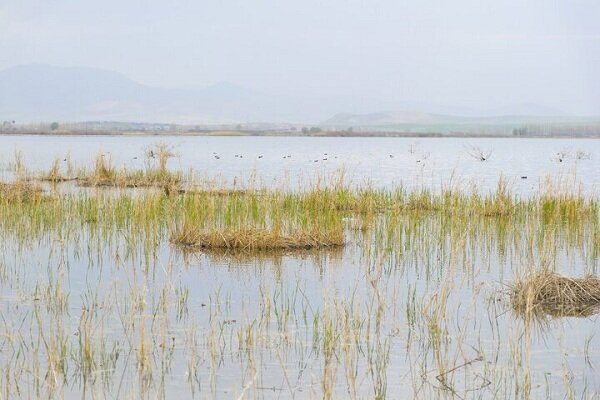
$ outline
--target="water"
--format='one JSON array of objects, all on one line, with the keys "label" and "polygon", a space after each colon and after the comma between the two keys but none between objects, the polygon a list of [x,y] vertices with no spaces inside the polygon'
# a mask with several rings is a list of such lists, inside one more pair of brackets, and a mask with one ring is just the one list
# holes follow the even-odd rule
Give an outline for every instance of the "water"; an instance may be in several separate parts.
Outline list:
[{"label": "water", "polygon": [[[527,328],[507,303],[506,287],[532,265],[548,259],[561,274],[580,276],[598,271],[598,245],[594,222],[519,225],[485,218],[458,222],[447,216],[402,216],[394,218],[383,215],[364,228],[353,225],[361,216],[348,216],[345,221],[348,245],[341,250],[257,255],[205,252],[187,254],[168,243],[168,227],[148,231],[139,243],[131,243],[128,226],[105,233],[100,224],[68,222],[60,228],[39,226],[23,238],[2,224],[2,254],[0,260],[0,355],[2,396],[9,398],[63,397],[136,398],[321,398],[328,389],[335,398],[372,398],[379,392],[390,398],[500,398],[597,397],[600,390],[596,369],[600,359],[597,317],[551,319],[546,323]],[[410,187],[447,185],[450,178],[488,190],[495,188],[500,175],[508,178],[517,194],[535,193],[542,177],[566,175],[582,183],[592,195],[598,183],[600,143],[594,140],[283,138],[160,137],[160,141],[173,144],[178,155],[170,168],[194,169],[209,176],[220,176],[231,182],[236,177],[247,177],[252,169],[264,184],[278,186],[283,179],[292,188],[305,178],[345,169],[353,182],[388,187],[401,183]],[[143,168],[142,149],[158,141],[155,137],[12,137],[0,137],[2,160],[8,164],[15,150],[22,150],[27,168],[46,170],[55,158],[68,155],[79,165],[90,165],[98,150],[108,153],[115,164]],[[64,376],[52,363],[62,344],[66,349]],[[492,151],[485,163],[467,154],[475,147]],[[82,364],[83,343],[90,343],[93,362]],[[328,356],[327,321],[333,324],[333,350]],[[23,225],[31,216],[23,213]]]},{"label": "water", "polygon": [[[477,186],[482,192],[495,189],[500,176],[506,178],[514,192],[525,195],[538,190],[541,180],[546,177],[568,176],[570,180],[581,182],[589,193],[596,193],[600,180],[600,141],[593,139],[532,139],[392,138],[312,138],[290,137],[189,137],[167,136],[156,137],[80,136],[0,136],[0,159],[6,161],[13,159],[15,150],[22,151],[26,165],[31,169],[48,170],[54,159],[64,159],[67,155],[78,166],[91,166],[98,152],[106,153],[115,165],[130,168],[144,168],[144,150],[160,141],[172,145],[178,157],[170,162],[170,167],[185,171],[191,168],[207,178],[219,177],[231,185],[236,177],[243,182],[255,173],[260,183],[269,186],[287,184],[292,187],[313,182],[317,176],[328,176],[334,171],[344,170],[348,180],[356,184],[368,183],[380,187],[390,187],[402,184],[408,187],[422,186],[438,188],[443,185]],[[485,162],[477,160],[478,150],[489,156]]]}]

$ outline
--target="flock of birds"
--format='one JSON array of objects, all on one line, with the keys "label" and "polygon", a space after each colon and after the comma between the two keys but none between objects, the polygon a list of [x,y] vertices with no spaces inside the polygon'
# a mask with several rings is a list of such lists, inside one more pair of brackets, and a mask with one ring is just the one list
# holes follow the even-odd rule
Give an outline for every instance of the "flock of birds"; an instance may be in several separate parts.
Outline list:
[{"label": "flock of birds", "polygon": [[[329,160],[329,153],[323,153],[322,158],[318,159],[308,160],[314,162],[325,161]],[[566,156],[562,153],[557,153],[556,160],[561,163],[565,160]],[[489,155],[487,156],[477,156],[476,159],[483,162],[489,160]],[[423,154],[423,157],[416,160],[416,163],[421,163],[423,160],[428,158],[429,154]],[[213,157],[218,160],[222,157],[215,152],[213,153]],[[241,154],[235,154],[235,158],[243,159],[245,157]],[[284,155],[282,159],[292,158],[292,155]],[[264,157],[262,154],[257,156],[257,159],[261,159]],[[395,157],[392,153],[387,156],[392,159]],[[337,159],[339,157],[334,155],[333,159]],[[134,159],[138,159],[135,156]]]},{"label": "flock of birds", "polygon": [[[562,151],[555,154],[553,160],[557,162],[562,163],[570,157],[574,159],[581,160],[589,159],[590,157],[589,153],[581,151],[576,152],[574,156],[571,157],[570,153],[566,151]],[[486,162],[489,158],[491,152],[485,153],[481,152],[479,149],[475,149],[479,152],[475,155],[471,152],[466,152],[479,161]],[[308,162],[317,163],[321,161],[327,161],[331,158],[336,160],[339,156],[333,155],[333,156],[328,153],[323,153],[318,159],[309,159]],[[416,159],[416,163],[421,163],[429,157],[429,153],[423,153]],[[151,150],[146,154],[153,159],[159,155]],[[215,160],[220,160],[221,156],[216,152],[211,152]],[[244,154],[234,154],[235,158],[242,159],[244,158]],[[411,146],[408,152],[413,155],[416,153],[415,149]],[[291,159],[292,155],[288,154],[282,156],[282,159]],[[528,179],[528,175],[523,175],[519,177],[524,180]],[[263,159],[265,155],[259,154],[256,159]],[[391,159],[395,158],[394,154],[388,154],[387,156]],[[103,157],[111,154],[107,152],[101,156]],[[138,157],[133,157],[134,161],[138,159]],[[67,162],[67,157],[62,161]]]},{"label": "flock of birds", "polygon": [[[491,152],[485,153],[479,151],[478,155],[474,157],[479,161],[486,162],[489,158]],[[561,163],[567,158],[567,152],[560,152],[556,154],[555,160]],[[310,162],[317,163],[320,161],[328,161],[330,157],[329,153],[325,153],[319,158],[308,161]],[[429,154],[424,154],[416,160],[416,163],[420,163],[424,160],[428,158]],[[587,157],[582,157],[579,151],[576,158],[581,159],[589,158],[589,154]],[[221,158],[216,152],[213,152],[213,157],[218,160]],[[409,154],[415,154],[415,149],[411,146],[409,150]],[[235,158],[243,159],[243,154],[235,154]],[[292,158],[292,155],[285,155],[281,157],[284,159]],[[529,178],[525,174],[519,177],[524,180]],[[394,154],[388,154],[389,159],[394,159]],[[261,154],[256,157],[261,160],[264,156]],[[333,159],[337,159],[339,156],[333,156]],[[470,155],[474,155],[473,154],[469,152]]]},{"label": "flock of birds", "polygon": [[[564,151],[556,153],[554,160],[560,163],[566,160],[569,156],[568,152]],[[331,156],[327,153],[323,153],[320,158],[308,160],[310,162],[317,163],[320,161],[328,161]],[[589,159],[590,155],[587,153],[580,151],[576,153],[574,159],[580,160]],[[479,151],[479,155],[475,156],[469,152],[469,154],[480,161],[488,161],[490,153],[483,155]],[[429,153],[423,153],[416,161],[416,163],[420,163],[429,157]],[[213,152],[212,154],[215,160],[220,160],[221,156],[217,152]],[[149,157],[153,159],[157,157],[157,154],[151,150],[148,154]],[[235,158],[243,159],[244,158],[243,154],[234,154]],[[409,150],[409,154],[415,154],[415,149],[411,146]],[[282,159],[291,159],[292,155],[282,155]],[[519,177],[524,180],[529,178],[525,174]],[[390,159],[394,159],[394,154],[387,154]],[[263,159],[264,155],[260,154],[256,159]],[[106,154],[102,154],[102,158],[106,155],[110,155],[110,152],[106,152]],[[133,157],[134,161],[138,159],[138,157]],[[338,155],[331,158],[337,159]],[[67,162],[67,157],[62,161]]]},{"label": "flock of birds", "polygon": [[[570,151],[564,150],[555,154],[553,158],[555,162],[563,163],[567,159],[585,160],[590,158],[590,154],[583,151],[578,151],[572,154]],[[475,153],[471,151],[467,151],[468,154],[477,160],[483,162],[488,161],[492,151],[484,152],[479,148],[475,148]],[[323,153],[318,159],[309,159],[308,162],[317,163],[321,161],[327,161],[331,158],[336,159],[339,157],[328,153]],[[421,161],[425,161],[429,157],[429,153],[421,153],[415,161],[423,166],[426,165]],[[154,159],[159,155],[151,149],[147,154],[148,157]],[[215,160],[220,160],[221,156],[216,152],[211,152]],[[412,155],[416,155],[416,151],[411,145],[408,152]],[[244,158],[244,154],[235,154],[234,157],[240,159]],[[292,155],[288,154],[282,156],[282,159],[291,159]],[[522,175],[519,177],[523,180],[528,179],[528,175]],[[265,155],[259,154],[256,159],[263,159]],[[395,158],[394,154],[386,154],[391,159]],[[102,158],[110,154],[110,152],[106,152],[105,154],[101,154]],[[138,156],[134,156],[132,159],[137,160]],[[69,158],[66,158],[62,161],[67,162]]]},{"label": "flock of birds", "polygon": [[[330,158],[334,159],[338,159],[338,156],[331,157],[328,153],[323,153],[321,157],[316,159],[312,159],[308,161],[316,163],[320,161],[328,161]],[[221,155],[216,152],[212,153],[214,159],[219,160],[221,159]],[[243,154],[235,154],[234,157],[237,158],[242,159],[244,158]],[[292,158],[292,155],[284,155],[281,159],[288,159]],[[261,154],[257,156],[257,159],[263,159],[264,155]],[[388,154],[389,158],[394,158],[394,154]],[[419,163],[423,160],[417,158],[416,162]],[[423,159],[425,159],[429,156],[425,153]]]},{"label": "flock of birds", "polygon": [[[568,153],[563,151],[556,153],[556,157],[554,159],[560,163],[564,162],[568,157]],[[320,161],[329,161],[329,153],[323,153],[321,158],[310,160],[308,161],[316,163]],[[575,158],[579,160],[589,159],[590,157],[588,153],[581,152],[577,152]],[[421,157],[416,160],[416,163],[420,163],[429,157],[429,153],[423,153]],[[486,156],[473,156],[480,161],[488,161],[490,152]],[[158,155],[152,150],[148,152],[148,156],[153,159]],[[214,159],[220,160],[221,156],[216,152],[212,152]],[[243,154],[234,154],[235,158],[243,159],[244,158]],[[282,156],[282,159],[293,158],[290,154]],[[412,146],[409,150],[409,154],[416,154]],[[387,154],[390,159],[394,159],[394,154]],[[264,155],[260,154],[256,159],[263,159]],[[101,156],[110,155],[110,152],[106,152],[105,154],[101,154]],[[521,176],[522,179],[527,179],[527,176]],[[339,156],[333,156],[333,159],[337,159]],[[138,156],[134,156],[133,159],[137,160]],[[67,162],[67,157],[63,161]]]}]

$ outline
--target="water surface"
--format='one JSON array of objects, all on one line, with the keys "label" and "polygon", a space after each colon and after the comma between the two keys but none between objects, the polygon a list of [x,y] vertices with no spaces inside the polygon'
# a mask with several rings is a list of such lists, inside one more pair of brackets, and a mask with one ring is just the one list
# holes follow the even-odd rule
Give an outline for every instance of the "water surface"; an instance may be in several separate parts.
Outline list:
[{"label": "water surface", "polygon": [[[539,324],[527,325],[512,309],[506,292],[515,279],[533,267],[545,264],[570,277],[597,273],[600,250],[598,218],[522,221],[492,217],[464,219],[438,214],[381,215],[375,216],[343,215],[348,246],[338,250],[291,252],[256,255],[215,252],[185,252],[169,243],[169,225],[141,228],[142,238],[133,234],[135,227],[127,225],[105,232],[101,222],[71,220],[54,226],[42,219],[26,233],[4,220],[0,261],[0,384],[5,398],[63,397],[68,398],[320,398],[330,394],[333,398],[594,398],[600,393],[598,316],[550,318]],[[536,193],[543,176],[566,176],[582,184],[592,196],[598,183],[600,148],[596,140],[329,138],[282,138],[160,137],[160,141],[174,145],[178,154],[169,167],[224,178],[249,177],[252,171],[267,185],[295,188],[298,182],[344,168],[352,182],[388,187],[401,183],[409,187],[449,185],[453,179],[486,191],[495,189],[499,176],[507,177],[517,195]],[[154,137],[56,137],[0,136],[1,152],[8,177],[14,150],[21,150],[27,168],[46,170],[55,158],[69,155],[76,164],[90,166],[98,150],[108,154],[116,165],[143,168],[143,150],[158,140]],[[485,162],[472,156],[474,146],[492,152]],[[23,227],[37,219],[24,208],[22,215]],[[86,194],[103,196],[103,190]]]}]

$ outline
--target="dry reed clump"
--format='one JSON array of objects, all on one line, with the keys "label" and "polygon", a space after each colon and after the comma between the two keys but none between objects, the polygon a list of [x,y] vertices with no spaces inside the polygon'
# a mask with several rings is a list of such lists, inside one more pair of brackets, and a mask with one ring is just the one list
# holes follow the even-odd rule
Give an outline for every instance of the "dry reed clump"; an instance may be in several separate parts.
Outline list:
[{"label": "dry reed clump", "polygon": [[288,250],[313,249],[335,247],[339,247],[345,244],[342,230],[335,230],[324,232],[317,231],[311,232],[296,232],[286,235],[274,230],[254,229],[221,230],[203,231],[185,226],[171,234],[171,243],[189,248],[206,249],[224,249],[248,251],[257,250]]},{"label": "dry reed clump", "polygon": [[256,195],[259,193],[255,191],[251,191],[243,189],[179,189],[177,193],[179,194],[192,195],[214,197],[241,196],[244,196],[249,194]]},{"label": "dry reed clump", "polygon": [[48,172],[36,178],[36,180],[44,182],[57,183],[72,181],[78,179],[75,177],[64,176],[61,172],[60,160],[56,159],[53,163],[52,166]]},{"label": "dry reed clump", "polygon": [[587,316],[600,312],[600,278],[589,276],[581,278],[569,278],[553,272],[545,271],[527,276],[517,282],[511,290],[511,302],[515,312],[526,316],[538,314],[543,314],[551,316]]},{"label": "dry reed clump", "polygon": [[38,187],[22,181],[19,181],[14,183],[0,183],[0,200],[14,201],[17,200],[23,201],[32,200],[38,199],[42,197],[43,193],[42,189]]},{"label": "dry reed clump", "polygon": [[180,175],[175,173],[169,173],[165,175],[160,174],[156,174],[152,172],[140,172],[130,173],[125,172],[118,173],[111,179],[103,178],[98,179],[96,176],[87,177],[79,179],[79,185],[85,187],[106,187],[129,188],[147,188],[151,187],[162,188],[169,193],[178,193],[182,179]]},{"label": "dry reed clump", "polygon": [[47,174],[49,175],[44,175],[37,178],[35,180],[42,182],[57,183],[69,182],[78,180],[78,178],[59,175],[51,175]]},{"label": "dry reed clump", "polygon": [[152,160],[157,160],[158,166],[158,170],[162,173],[167,172],[167,164],[169,159],[176,156],[172,146],[165,143],[158,143],[146,149],[146,157],[147,163],[152,163]]},{"label": "dry reed clump", "polygon": [[96,158],[94,169],[92,174],[88,176],[80,178],[78,181],[80,186],[113,186],[114,183],[119,173],[111,166],[110,161],[106,159],[105,155],[99,152]]},{"label": "dry reed clump", "polygon": [[163,188],[167,194],[173,193],[177,192],[182,181],[182,177],[180,173],[176,172],[171,172],[166,169],[166,159],[162,151],[159,155],[160,159],[160,169],[152,169],[131,171],[123,170],[119,171],[112,166],[109,160],[101,154],[98,155],[95,162],[95,167],[91,174],[78,178],[78,185],[86,187],[107,187],[130,188],[153,187]]}]

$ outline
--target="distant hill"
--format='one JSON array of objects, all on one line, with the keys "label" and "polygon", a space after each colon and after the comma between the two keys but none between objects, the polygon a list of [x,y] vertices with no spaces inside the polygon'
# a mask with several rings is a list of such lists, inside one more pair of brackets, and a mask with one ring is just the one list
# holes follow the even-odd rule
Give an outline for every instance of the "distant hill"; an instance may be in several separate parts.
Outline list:
[{"label": "distant hill", "polygon": [[380,126],[406,124],[426,124],[445,123],[457,120],[460,118],[445,115],[422,112],[398,111],[390,111],[386,112],[382,112],[363,114],[340,113],[335,115],[323,123],[326,125],[343,127],[346,126]]},{"label": "distant hill", "polygon": [[[596,131],[600,123],[600,117],[575,117],[555,115],[542,115],[542,109],[538,109],[539,114],[527,115],[511,114],[495,116],[481,117],[457,116],[422,112],[392,111],[363,114],[339,113],[324,122],[321,126],[331,130],[341,130],[374,131],[451,134],[455,133],[476,134],[512,134],[525,128],[539,132],[552,132],[556,134],[566,131],[583,133],[591,130]],[[531,107],[531,111],[535,111],[535,107]],[[516,106],[512,111],[520,107]]]},{"label": "distant hill", "polygon": [[0,120],[35,121],[59,120],[64,121],[103,120],[147,122],[204,123],[223,123],[265,121],[275,122],[301,120],[319,120],[336,111],[332,108],[320,107],[324,104],[305,99],[297,99],[289,97],[268,95],[226,83],[221,83],[201,88],[168,89],[152,87],[138,83],[118,73],[91,68],[71,67],[60,67],[45,65],[24,65],[0,71]]},{"label": "distant hill", "polygon": [[167,93],[136,83],[117,73],[87,68],[63,68],[40,65],[29,65],[11,68],[0,72],[0,118],[21,120],[78,119],[104,115],[118,117],[129,115],[135,117],[143,113],[143,106],[151,107],[156,104],[159,98]]},{"label": "distant hill", "polygon": [[339,113],[324,122],[324,126],[347,127],[384,127],[422,125],[428,126],[445,125],[488,125],[503,124],[526,123],[553,122],[597,119],[590,117],[583,117],[585,118],[562,116],[559,114],[547,114],[539,112],[538,114],[521,114],[516,112],[484,117],[476,117],[436,114],[424,112],[395,111],[362,114]]},{"label": "distant hill", "polygon": [[[55,121],[120,121],[154,123],[204,124],[271,123],[293,123],[339,127],[410,128],[417,125],[423,130],[446,125],[450,131],[458,124],[503,123],[507,118],[502,115],[561,115],[559,111],[532,104],[509,106],[486,113],[466,108],[427,104],[389,101],[352,96],[308,97],[266,94],[227,83],[220,83],[205,87],[194,87],[173,89],[153,87],[136,82],[119,73],[92,68],[78,67],[63,67],[35,64],[19,66],[0,71],[0,121],[14,120],[18,122]],[[406,111],[368,112],[382,109],[418,111]],[[500,115],[501,117],[476,118],[481,115]],[[341,109],[348,112],[340,114]]]}]

